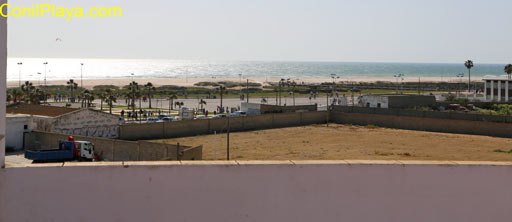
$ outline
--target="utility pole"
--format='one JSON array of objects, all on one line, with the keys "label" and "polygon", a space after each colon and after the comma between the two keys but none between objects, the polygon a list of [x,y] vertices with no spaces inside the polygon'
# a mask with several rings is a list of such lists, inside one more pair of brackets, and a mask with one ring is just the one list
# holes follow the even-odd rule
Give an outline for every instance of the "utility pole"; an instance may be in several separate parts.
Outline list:
[{"label": "utility pole", "polygon": [[228,116],[227,121],[227,160],[231,159],[230,158],[230,147],[229,149],[230,143],[229,139],[230,135],[230,120],[228,119],[230,119]]},{"label": "utility pole", "polygon": [[246,89],[247,93],[246,91],[247,97],[246,95],[247,99],[247,103],[249,103],[249,79],[247,79]]},{"label": "utility pole", "polygon": [[279,106],[281,106],[281,91],[282,79],[279,83]]}]

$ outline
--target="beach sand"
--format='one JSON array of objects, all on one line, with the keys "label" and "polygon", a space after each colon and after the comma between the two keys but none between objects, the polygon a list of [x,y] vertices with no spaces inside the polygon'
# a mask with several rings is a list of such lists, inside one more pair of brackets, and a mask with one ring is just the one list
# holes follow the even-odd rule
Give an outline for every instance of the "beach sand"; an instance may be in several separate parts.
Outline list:
[{"label": "beach sand", "polygon": [[[240,78],[214,78],[216,79],[208,78],[134,78],[133,81],[143,84],[150,82],[157,86],[167,85],[188,86],[192,86],[196,83],[201,82],[211,82],[228,81],[239,82]],[[83,87],[90,89],[97,85],[113,85],[122,87],[129,84],[132,80],[131,78],[121,78],[117,79],[83,79]],[[374,82],[381,81],[396,82],[397,78],[339,78],[336,82],[344,82],[348,81],[359,82]],[[462,79],[442,77],[422,77],[421,82],[454,82],[467,81],[467,78]],[[332,82],[332,79],[327,77],[320,77],[316,78],[308,78],[292,79],[299,83],[319,84],[325,82]],[[249,82],[257,82],[263,84],[267,82],[275,82],[279,81],[279,78],[269,78],[262,77],[258,78],[249,78]],[[65,85],[68,80],[53,80],[51,81],[47,81],[47,85]],[[417,77],[406,77],[402,82],[417,82],[421,79]],[[19,81],[7,81],[7,88],[18,87]],[[481,81],[483,77],[472,78],[472,81]],[[81,87],[81,82],[79,78],[73,80]],[[38,85],[38,81],[30,81],[36,86]],[[44,85],[43,79],[39,84]],[[242,79],[242,83],[246,81],[246,79]]]}]

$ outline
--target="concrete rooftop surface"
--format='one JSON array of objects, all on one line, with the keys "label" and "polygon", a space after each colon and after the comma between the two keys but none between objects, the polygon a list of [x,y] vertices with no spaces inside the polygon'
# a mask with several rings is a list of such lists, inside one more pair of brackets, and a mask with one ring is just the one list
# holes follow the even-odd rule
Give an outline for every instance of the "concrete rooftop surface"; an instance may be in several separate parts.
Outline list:
[{"label": "concrete rooftop surface", "polygon": [[108,162],[68,162],[46,163],[31,164],[29,163],[12,163],[7,165],[6,168],[42,167],[77,167],[75,166],[87,167],[124,166],[122,167],[139,166],[233,166],[256,165],[287,165],[291,166],[298,165],[369,165],[399,165],[403,166],[414,165],[431,165],[454,166],[474,165],[489,166],[512,166],[512,161],[440,161],[418,160],[280,160],[276,161],[254,160],[232,160],[230,161],[130,161]]}]

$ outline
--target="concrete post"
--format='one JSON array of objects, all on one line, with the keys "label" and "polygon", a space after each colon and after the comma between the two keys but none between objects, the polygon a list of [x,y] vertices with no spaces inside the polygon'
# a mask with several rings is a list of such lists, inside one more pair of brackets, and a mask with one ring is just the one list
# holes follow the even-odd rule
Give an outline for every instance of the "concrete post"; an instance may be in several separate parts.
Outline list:
[{"label": "concrete post", "polygon": [[487,101],[487,80],[485,80],[484,83],[484,101]]},{"label": "concrete post", "polygon": [[505,101],[508,102],[509,100],[509,82],[507,79],[505,82]]},{"label": "concrete post", "polygon": [[491,95],[490,100],[492,101],[494,98],[494,80],[491,80],[491,85],[490,89],[491,91]]},{"label": "concrete post", "polygon": [[[6,78],[7,56],[7,18],[0,15],[0,90],[0,150],[0,168],[3,168],[5,165],[5,141],[6,125],[5,127],[6,121]],[[7,0],[0,0],[0,5],[7,3]],[[3,7],[3,14],[7,14],[7,7]]]},{"label": "concrete post", "polygon": [[502,85],[501,82],[502,84],[501,80],[498,80],[498,97],[497,101],[500,102],[501,102],[501,96],[502,98],[501,89],[502,88],[501,85]]}]

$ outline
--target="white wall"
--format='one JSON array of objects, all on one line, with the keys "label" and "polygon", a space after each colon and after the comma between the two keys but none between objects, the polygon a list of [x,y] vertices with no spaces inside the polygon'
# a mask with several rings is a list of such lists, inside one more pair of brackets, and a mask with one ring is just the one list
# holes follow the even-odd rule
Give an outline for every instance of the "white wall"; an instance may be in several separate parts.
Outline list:
[{"label": "white wall", "polygon": [[[7,55],[7,20],[4,16],[0,16],[0,135],[5,135],[5,123],[6,105],[6,77]],[[5,143],[5,138],[0,140],[0,168],[4,167]],[[6,0],[0,0],[0,5],[6,3]],[[4,7],[4,14],[6,14],[6,7]]]},{"label": "white wall", "polygon": [[366,107],[367,103],[371,103],[369,107],[373,108],[377,108],[379,103],[381,104],[381,108],[388,108],[389,106],[389,100],[387,96],[369,95],[363,95],[361,98],[362,105]]},{"label": "white wall", "polygon": [[119,138],[119,127],[120,121],[118,116],[88,109],[84,109],[73,112],[57,117],[53,121],[52,128],[51,132],[66,134],[79,135],[84,136],[104,138]]},{"label": "white wall", "polygon": [[[23,136],[24,132],[28,132],[30,128],[29,126],[30,126],[29,122],[31,122],[31,117],[29,116],[9,116],[6,120],[6,124],[9,128],[9,129],[6,133],[6,147],[10,147],[18,150],[23,148]],[[24,129],[25,125],[27,126],[27,130]]]},{"label": "white wall", "polygon": [[83,166],[95,163],[70,163],[63,167],[38,167],[8,168],[0,170],[0,217],[2,222],[23,221],[217,221],[283,221],[304,222],[319,221],[416,221],[447,221],[454,222],[511,221],[510,207],[512,203],[512,164],[489,163],[475,164],[446,162],[436,163],[406,163],[395,161],[379,161],[362,163],[355,161],[333,161],[293,162],[285,161],[260,164],[248,162],[223,162],[227,165],[198,162],[191,165],[189,161],[179,165],[156,163],[114,163],[118,166]]}]

